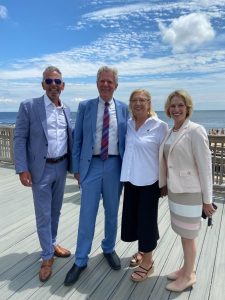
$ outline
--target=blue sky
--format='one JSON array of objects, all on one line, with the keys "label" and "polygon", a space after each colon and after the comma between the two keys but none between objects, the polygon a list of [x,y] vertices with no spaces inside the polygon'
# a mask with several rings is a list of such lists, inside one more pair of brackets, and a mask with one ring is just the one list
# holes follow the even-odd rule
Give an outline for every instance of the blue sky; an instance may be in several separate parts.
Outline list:
[{"label": "blue sky", "polygon": [[163,110],[165,100],[169,93],[175,89],[185,88],[192,95],[196,110],[209,109],[225,109],[225,0],[161,1],[140,1],[126,0],[122,1],[100,0],[47,0],[32,1],[28,0],[0,0],[0,111],[17,111],[20,102],[25,99],[39,96],[44,93],[41,87],[42,71],[49,65],[55,65],[61,69],[66,85],[61,99],[70,106],[72,111],[76,111],[79,101],[97,96],[96,81],[96,71],[103,65],[109,65],[117,68],[119,73],[119,84],[115,97],[127,103],[130,93],[137,88],[145,88],[151,92],[155,110]]}]

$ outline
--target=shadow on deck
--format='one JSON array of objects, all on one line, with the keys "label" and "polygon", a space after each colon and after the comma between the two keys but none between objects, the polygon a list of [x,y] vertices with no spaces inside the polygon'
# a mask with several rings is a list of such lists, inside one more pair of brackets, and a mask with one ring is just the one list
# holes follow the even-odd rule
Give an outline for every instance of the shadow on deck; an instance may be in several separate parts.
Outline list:
[{"label": "shadow on deck", "polygon": [[[40,249],[36,232],[32,197],[31,190],[22,186],[13,169],[5,165],[0,167],[0,254],[0,299],[88,299],[104,300],[109,299],[121,300],[134,299],[143,300],[148,299],[155,300],[174,299],[223,300],[225,296],[225,257],[224,253],[225,245],[225,239],[224,194],[214,194],[214,200],[218,206],[218,211],[214,218],[214,224],[212,228],[207,227],[206,220],[202,224],[202,229],[198,239],[198,252],[196,264],[197,268],[197,283],[193,289],[189,289],[182,293],[171,293],[164,289],[167,283],[166,274],[178,268],[182,263],[182,253],[179,237],[171,230],[169,214],[166,198],[160,199],[159,218],[160,241],[154,254],[155,272],[151,277],[142,283],[135,283],[130,280],[132,269],[129,268],[129,260],[131,256],[137,249],[137,243],[125,243],[120,240],[120,227],[118,231],[116,250],[121,258],[122,269],[118,271],[111,270],[103,257],[100,246],[103,235],[104,220],[102,204],[100,207],[96,224],[96,230],[88,267],[82,274],[78,282],[73,287],[64,287],[63,282],[66,274],[74,262],[74,256],[64,259],[56,257],[53,268],[53,276],[45,283],[41,283],[38,278],[38,272],[40,265]],[[68,176],[66,185],[65,196],[59,228],[58,242],[74,252],[75,246],[79,213],[79,191],[72,176]],[[121,217],[121,205],[119,213]]]}]

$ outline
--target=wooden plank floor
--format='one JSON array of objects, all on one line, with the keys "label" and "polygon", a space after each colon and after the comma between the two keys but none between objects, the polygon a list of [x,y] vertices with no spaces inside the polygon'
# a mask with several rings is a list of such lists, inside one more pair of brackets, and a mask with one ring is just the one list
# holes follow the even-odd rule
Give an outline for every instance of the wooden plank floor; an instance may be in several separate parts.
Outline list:
[{"label": "wooden plank floor", "polygon": [[[72,265],[75,257],[65,258],[56,258],[53,267],[53,274],[47,283],[41,283],[38,278],[38,272],[40,265],[40,249],[35,227],[34,213],[31,189],[22,186],[12,166],[0,163],[0,299],[43,299],[90,299],[103,300],[107,299],[120,300],[134,299],[143,300],[147,299],[156,300],[172,299],[211,300],[225,300],[225,229],[224,194],[214,195],[214,200],[218,206],[218,211],[214,219],[214,224],[213,228],[208,228],[203,220],[201,233],[198,238],[197,273],[197,283],[194,288],[181,293],[171,293],[164,289],[167,283],[166,274],[178,268],[182,263],[182,255],[180,239],[170,228],[170,220],[166,198],[160,199],[159,220],[160,239],[154,255],[155,265],[155,273],[143,283],[135,283],[130,280],[130,275],[132,271],[129,267],[129,258],[137,249],[137,243],[125,243],[120,240],[120,219],[119,223],[118,236],[116,250],[121,258],[122,267],[121,271],[114,271],[109,268],[102,254],[100,244],[103,237],[104,216],[101,204],[97,220],[95,235],[88,267],[82,274],[78,282],[73,287],[64,287],[63,282],[66,274]],[[79,213],[79,191],[72,176],[68,176],[66,185],[65,196],[59,228],[58,243],[70,249],[74,254]],[[120,217],[122,207],[120,206]]]}]

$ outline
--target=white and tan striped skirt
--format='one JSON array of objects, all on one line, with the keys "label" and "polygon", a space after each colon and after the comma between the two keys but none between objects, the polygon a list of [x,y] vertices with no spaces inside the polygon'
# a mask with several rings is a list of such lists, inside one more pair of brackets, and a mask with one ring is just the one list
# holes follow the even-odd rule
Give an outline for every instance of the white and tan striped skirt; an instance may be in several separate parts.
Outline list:
[{"label": "white and tan striped skirt", "polygon": [[193,239],[196,238],[201,227],[202,202],[202,193],[173,193],[170,191],[168,191],[168,198],[169,206],[171,217],[171,225],[173,230],[182,237],[189,239]]}]

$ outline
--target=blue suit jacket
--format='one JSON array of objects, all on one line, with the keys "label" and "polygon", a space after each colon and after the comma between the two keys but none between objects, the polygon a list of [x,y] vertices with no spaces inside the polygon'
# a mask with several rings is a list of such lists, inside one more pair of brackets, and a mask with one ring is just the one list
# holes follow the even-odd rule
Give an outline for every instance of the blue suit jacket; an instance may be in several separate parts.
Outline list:
[{"label": "blue suit jacket", "polygon": [[[84,179],[88,171],[92,158],[95,140],[96,128],[97,116],[98,104],[99,98],[83,101],[79,103],[74,132],[72,156],[72,173],[80,173],[80,182]],[[125,146],[125,138],[127,126],[127,121],[129,117],[128,106],[124,103],[115,99],[115,105],[117,118],[118,128],[118,148],[121,158],[123,157]]]},{"label": "blue suit jacket", "polygon": [[[20,106],[16,122],[16,126],[14,136],[14,157],[16,173],[28,171],[32,174],[32,181],[36,183],[40,180],[43,173],[46,161],[47,152],[48,148],[47,125],[45,105],[44,100],[44,96],[23,101]],[[64,107],[65,114],[68,126],[68,150],[70,155],[72,148],[72,130],[70,120],[70,110],[68,107]]]}]

